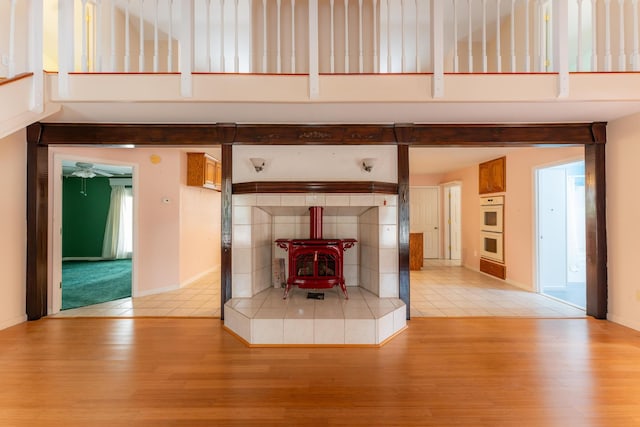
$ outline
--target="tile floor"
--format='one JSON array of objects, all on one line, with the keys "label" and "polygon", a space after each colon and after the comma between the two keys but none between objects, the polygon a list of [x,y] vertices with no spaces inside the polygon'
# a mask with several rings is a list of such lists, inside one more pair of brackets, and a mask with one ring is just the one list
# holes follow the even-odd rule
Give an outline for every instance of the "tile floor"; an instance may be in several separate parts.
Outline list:
[{"label": "tile floor", "polygon": [[184,287],[173,291],[136,298],[126,298],[85,307],[61,311],[51,317],[220,317],[220,274],[216,272],[206,275]]},{"label": "tile floor", "polygon": [[[470,270],[443,260],[426,260],[422,271],[411,271],[411,317],[455,317],[478,316],[523,317],[584,317],[586,312],[575,307],[536,293],[524,291],[481,273]],[[212,273],[183,288],[166,293],[136,298],[127,298],[86,307],[62,311],[50,317],[121,317],[144,316],[177,317],[220,317],[220,306],[219,273]]]},{"label": "tile floor", "polygon": [[455,317],[478,316],[514,317],[585,317],[584,310],[537,293],[528,292],[486,275],[443,260],[426,260],[422,271],[411,271],[411,317]]}]

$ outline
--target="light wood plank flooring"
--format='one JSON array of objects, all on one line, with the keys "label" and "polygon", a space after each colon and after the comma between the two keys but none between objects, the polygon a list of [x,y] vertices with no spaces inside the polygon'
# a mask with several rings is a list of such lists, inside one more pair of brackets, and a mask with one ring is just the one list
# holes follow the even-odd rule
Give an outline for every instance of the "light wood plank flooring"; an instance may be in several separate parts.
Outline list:
[{"label": "light wood plank flooring", "polygon": [[435,318],[410,320],[409,329],[381,348],[247,348],[222,329],[221,320],[169,318],[113,319],[96,318],[79,321],[71,319],[47,319],[24,323],[0,332],[0,426],[301,426],[305,425],[332,426],[640,426],[640,333],[609,322],[585,319],[463,318]]}]

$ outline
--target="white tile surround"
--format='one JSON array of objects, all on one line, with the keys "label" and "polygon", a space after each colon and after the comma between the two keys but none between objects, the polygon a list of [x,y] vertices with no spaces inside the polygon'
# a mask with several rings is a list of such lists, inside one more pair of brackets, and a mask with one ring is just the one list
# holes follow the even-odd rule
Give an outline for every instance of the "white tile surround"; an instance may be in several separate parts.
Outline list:
[{"label": "white tile surround", "polygon": [[380,298],[359,287],[349,288],[349,300],[345,299],[338,288],[318,290],[326,295],[324,300],[306,299],[307,292],[315,290],[293,288],[287,299],[283,299],[283,288],[270,288],[250,298],[233,298],[226,303],[224,308],[225,326],[251,345],[379,345],[406,327],[406,306],[399,298]]},{"label": "white tile surround", "polygon": [[[233,239],[232,250],[232,299],[225,306],[225,326],[251,344],[378,344],[405,327],[406,306],[398,299],[399,291],[397,228],[397,196],[374,194],[286,194],[236,194],[232,198]],[[351,298],[340,305],[331,296],[337,288],[325,292],[328,299],[323,301],[305,300],[307,290],[294,288],[293,296],[283,302],[281,288],[274,289],[272,270],[272,260],[283,257],[288,264],[287,252],[273,244],[276,238],[309,238],[309,206],[324,206],[323,238],[356,238],[358,243],[344,253],[344,274]],[[292,303],[287,305],[290,299],[308,310],[301,310]],[[275,292],[274,296],[269,295],[269,288]],[[320,327],[323,323],[331,328]],[[314,306],[312,312],[307,306]]]}]

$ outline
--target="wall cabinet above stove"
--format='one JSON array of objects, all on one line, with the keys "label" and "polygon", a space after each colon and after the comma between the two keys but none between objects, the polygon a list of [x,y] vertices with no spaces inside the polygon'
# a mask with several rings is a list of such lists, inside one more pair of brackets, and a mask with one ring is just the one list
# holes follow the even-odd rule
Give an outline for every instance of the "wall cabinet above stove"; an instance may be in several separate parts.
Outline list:
[{"label": "wall cabinet above stove", "polygon": [[222,172],[220,162],[211,156],[205,153],[187,153],[187,185],[201,187],[221,191],[221,180]]}]

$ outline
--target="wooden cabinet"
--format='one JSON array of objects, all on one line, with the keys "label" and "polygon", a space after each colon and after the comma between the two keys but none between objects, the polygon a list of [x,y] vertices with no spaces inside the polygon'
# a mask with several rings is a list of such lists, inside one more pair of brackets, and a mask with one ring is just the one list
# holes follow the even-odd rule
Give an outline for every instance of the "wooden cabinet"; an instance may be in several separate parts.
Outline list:
[{"label": "wooden cabinet", "polygon": [[221,165],[215,158],[205,153],[187,153],[187,185],[207,188],[219,191],[221,190],[221,178],[222,174]]},{"label": "wooden cabinet", "polygon": [[423,252],[423,233],[410,233],[409,244],[409,256],[410,270],[420,270],[423,266],[424,257]]},{"label": "wooden cabinet", "polygon": [[479,193],[482,194],[505,192],[506,190],[506,157],[503,157],[496,159],[479,164]]}]

